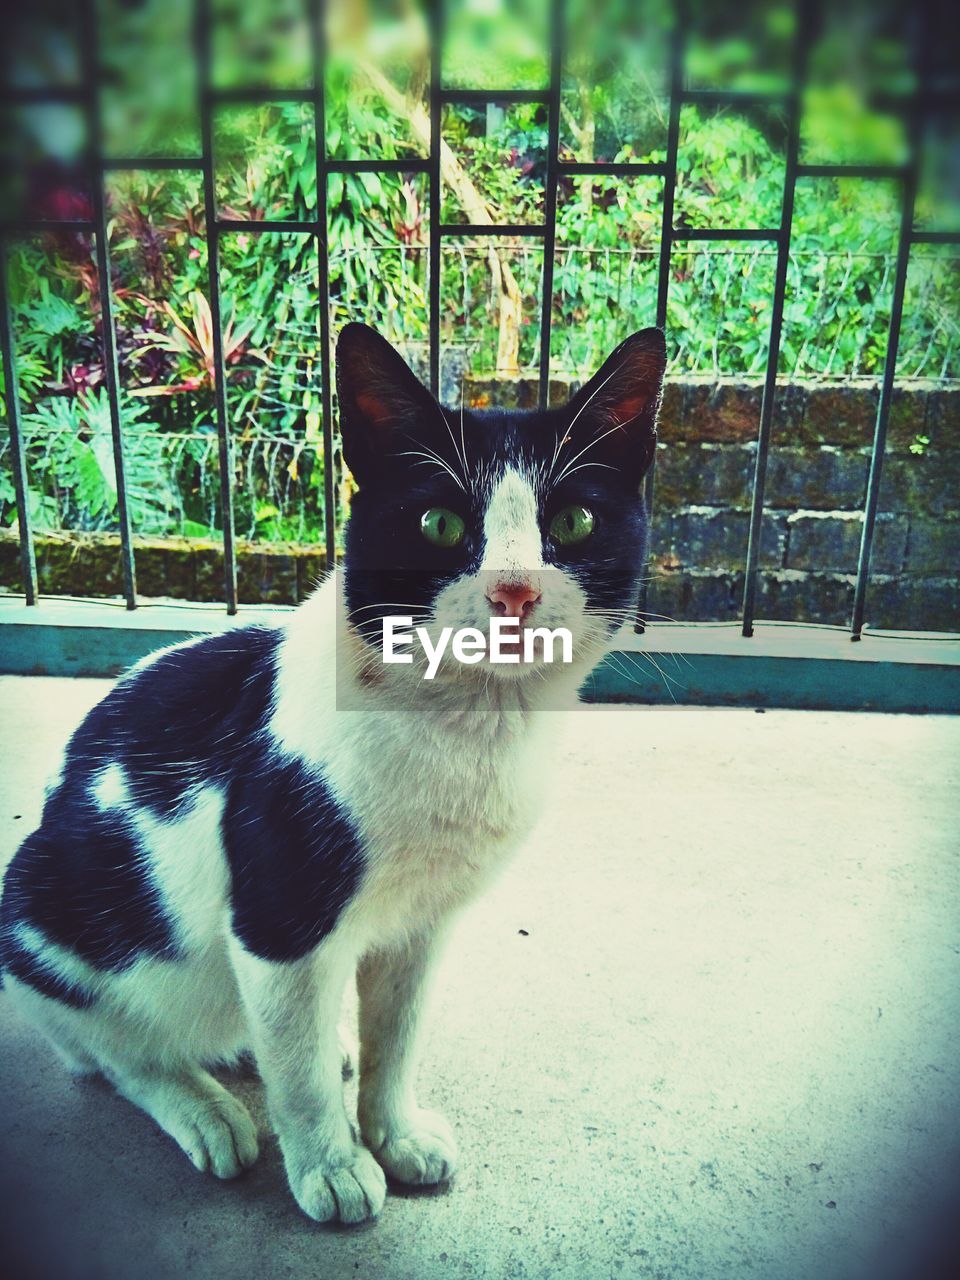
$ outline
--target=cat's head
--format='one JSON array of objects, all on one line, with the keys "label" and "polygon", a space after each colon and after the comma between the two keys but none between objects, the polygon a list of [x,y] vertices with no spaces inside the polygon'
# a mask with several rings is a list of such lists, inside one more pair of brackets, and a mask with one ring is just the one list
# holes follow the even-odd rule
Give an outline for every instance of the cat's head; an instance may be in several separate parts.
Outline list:
[{"label": "cat's head", "polygon": [[[388,342],[366,325],[348,324],[340,334],[335,361],[344,456],[357,483],[346,530],[345,595],[351,625],[372,648],[382,649],[382,619],[405,614],[434,635],[443,627],[487,629],[492,616],[517,616],[519,628],[569,628],[577,660],[596,660],[612,631],[630,618],[636,606],[645,556],[646,522],[640,483],[654,456],[666,347],[661,331],[650,327],[627,338],[565,407],[542,412],[442,408]],[[532,647],[535,661],[492,665],[485,656],[473,670],[512,679],[549,674],[540,645]],[[438,674],[461,678],[451,654]]]}]

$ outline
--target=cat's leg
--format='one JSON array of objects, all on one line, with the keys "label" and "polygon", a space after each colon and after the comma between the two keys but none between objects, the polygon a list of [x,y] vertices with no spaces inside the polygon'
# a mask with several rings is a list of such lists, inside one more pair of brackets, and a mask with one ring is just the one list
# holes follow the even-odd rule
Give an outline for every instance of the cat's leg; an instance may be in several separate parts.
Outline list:
[{"label": "cat's leg", "polygon": [[185,1020],[191,1016],[186,1004],[175,1010],[155,1007],[153,1025],[123,1009],[115,989],[112,1001],[102,1000],[87,1008],[72,1008],[7,975],[10,994],[23,1015],[48,1038],[67,1067],[76,1074],[102,1072],[123,1096],[142,1109],[181,1146],[196,1167],[230,1179],[255,1162],[258,1152],[256,1128],[246,1108],[196,1063],[174,1055],[183,1053]]},{"label": "cat's leg", "polygon": [[352,1078],[356,1070],[359,1059],[359,1048],[355,1030],[342,1017],[338,1027],[338,1043],[341,1065],[341,1073],[344,1080]]},{"label": "cat's leg", "polygon": [[450,1125],[441,1114],[418,1107],[414,1094],[418,1036],[427,976],[440,946],[438,933],[418,934],[391,949],[371,953],[362,959],[357,976],[360,1001],[360,1058],[359,1119],[364,1139],[386,1171],[400,1182],[417,1185],[432,1185],[448,1179],[453,1173],[458,1153]]},{"label": "cat's leg", "polygon": [[63,1065],[70,1074],[80,1078],[98,1073],[99,1065],[93,1057],[62,1044],[52,1042],[54,1049]]},{"label": "cat's leg", "polygon": [[245,1106],[200,1067],[156,1070],[130,1065],[105,1065],[104,1072],[122,1095],[145,1111],[184,1151],[195,1167],[223,1179],[235,1177],[255,1162],[259,1155],[256,1128]]},{"label": "cat's leg", "polygon": [[378,1215],[387,1194],[383,1171],[368,1151],[357,1142],[344,1107],[338,1023],[345,984],[355,964],[355,954],[332,938],[306,956],[296,961],[273,962],[255,957],[236,942],[232,945],[234,965],[250,1023],[259,1071],[265,1085],[269,1111],[281,1148],[291,1189],[302,1210],[316,1221],[360,1222]]},{"label": "cat's leg", "polygon": [[70,1015],[65,1016],[55,1002],[28,989],[24,995],[20,984],[14,981],[8,984],[15,1002],[19,1004],[27,1019],[45,1036],[61,1062],[70,1074],[79,1078],[96,1074],[100,1071],[99,1061],[88,1049],[81,1037],[72,1033],[67,1021]]}]

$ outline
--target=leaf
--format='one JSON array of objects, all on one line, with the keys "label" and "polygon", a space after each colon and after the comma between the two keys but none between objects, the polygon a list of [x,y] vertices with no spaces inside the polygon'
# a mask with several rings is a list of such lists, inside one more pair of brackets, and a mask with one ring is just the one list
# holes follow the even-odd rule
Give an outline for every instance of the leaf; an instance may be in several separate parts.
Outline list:
[{"label": "leaf", "polygon": [[48,338],[57,337],[69,333],[76,333],[86,327],[78,307],[55,295],[47,294],[24,308],[24,318],[31,327],[45,334]]},{"label": "leaf", "polygon": [[205,358],[212,360],[213,347],[212,330],[212,317],[209,303],[206,297],[198,290],[194,290],[190,296],[191,305],[193,310],[196,336],[199,347]]},{"label": "leaf", "polygon": [[75,461],[75,476],[74,485],[76,501],[94,517],[98,516],[106,508],[112,509],[116,501],[115,487],[111,490],[106,483],[102,466],[93,449],[87,446],[79,445]]}]

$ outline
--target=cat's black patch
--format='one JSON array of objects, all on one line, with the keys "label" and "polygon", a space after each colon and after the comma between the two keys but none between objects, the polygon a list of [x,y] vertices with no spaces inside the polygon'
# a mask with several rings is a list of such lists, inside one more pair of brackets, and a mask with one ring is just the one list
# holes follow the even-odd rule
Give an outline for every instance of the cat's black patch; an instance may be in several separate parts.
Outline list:
[{"label": "cat's black patch", "polygon": [[[272,628],[244,627],[171,650],[122,679],[89,714],[69,741],[60,782],[46,800],[40,827],[22,843],[6,874],[0,909],[0,967],[24,966],[11,949],[17,925],[29,924],[97,969],[120,972],[144,956],[175,959],[177,952],[172,927],[134,831],[120,809],[101,810],[91,794],[100,773],[107,765],[119,765],[133,804],[145,806],[160,818],[173,818],[191,786],[224,782],[262,746],[260,736],[271,706],[274,684],[274,660],[281,633]],[[65,998],[48,981],[44,994]]]},{"label": "cat's black patch", "polygon": [[297,762],[277,762],[265,730],[273,704],[279,630],[255,626],[235,629],[170,651],[121,680],[81,724],[68,745],[61,782],[48,798],[39,828],[23,842],[6,875],[0,910],[0,967],[67,1004],[79,1005],[79,996],[15,946],[16,926],[26,923],[99,970],[120,971],[144,956],[175,959],[178,954],[171,926],[136,837],[121,808],[101,809],[92,794],[105,767],[118,766],[132,802],[164,821],[174,818],[197,786],[212,785],[226,789],[223,835],[231,872],[231,902],[236,933],[247,948],[261,957],[282,961],[302,955],[330,932],[358,882],[364,859],[357,834],[321,780]]},{"label": "cat's black patch", "polygon": [[66,773],[91,777],[106,764],[117,761],[125,771],[134,801],[167,818],[182,804],[185,792],[191,785],[224,781],[245,755],[269,715],[274,686],[275,656],[281,633],[272,627],[239,627],[163,653],[148,666],[127,676],[94,708],[72,738],[67,751]]},{"label": "cat's black patch", "polygon": [[125,970],[144,954],[175,957],[176,946],[157,891],[144,867],[140,847],[128,823],[118,812],[101,812],[79,780],[69,776],[47,802],[40,827],[21,844],[6,874],[0,912],[0,935],[3,954],[0,965],[16,972],[7,955],[17,926],[24,923],[39,929],[46,939],[67,949],[92,966],[109,971]]},{"label": "cat's black patch", "polygon": [[280,961],[296,959],[310,951],[331,931],[356,888],[363,866],[363,852],[357,832],[322,780],[300,762],[253,758],[248,769],[241,772],[230,782],[223,821],[224,840],[231,871],[233,931],[247,949],[265,960]]}]

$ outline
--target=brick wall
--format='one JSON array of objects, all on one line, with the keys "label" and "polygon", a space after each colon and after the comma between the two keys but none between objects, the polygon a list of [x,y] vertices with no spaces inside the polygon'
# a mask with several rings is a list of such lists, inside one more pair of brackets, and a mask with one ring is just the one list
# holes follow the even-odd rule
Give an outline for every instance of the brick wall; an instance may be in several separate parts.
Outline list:
[{"label": "brick wall", "polygon": [[[850,617],[878,392],[876,386],[811,384],[780,387],[769,459],[758,590],[757,618],[846,624]],[[739,616],[760,403],[759,385],[693,380],[668,386],[661,415],[652,552],[654,576],[647,605],[650,612],[682,620],[734,620]],[[960,630],[960,390],[918,383],[898,389],[892,409],[866,611],[868,626],[897,629]],[[122,589],[118,542],[115,536],[54,534],[36,539],[41,591],[52,594],[115,595]],[[141,594],[215,601],[221,598],[222,552],[216,543],[186,539],[138,540],[137,567]],[[322,550],[314,546],[239,545],[238,568],[241,601],[289,603],[303,597],[324,567]],[[475,380],[465,387],[470,404],[534,405],[536,382]],[[21,590],[15,535],[0,531],[0,590]],[[570,387],[559,380],[551,385],[551,399],[566,397]]]}]

